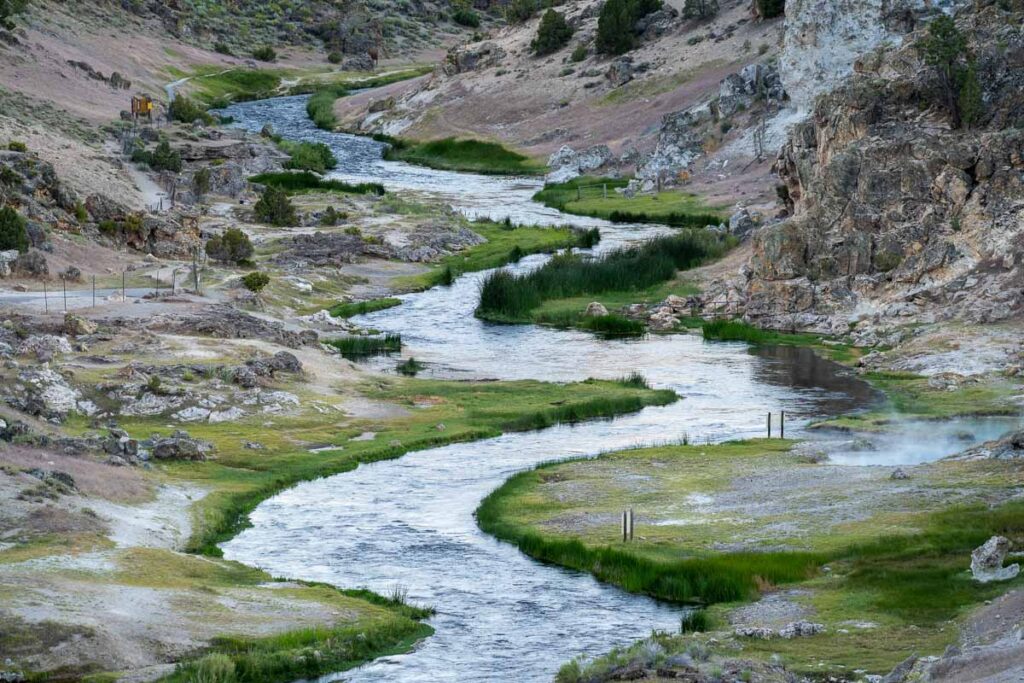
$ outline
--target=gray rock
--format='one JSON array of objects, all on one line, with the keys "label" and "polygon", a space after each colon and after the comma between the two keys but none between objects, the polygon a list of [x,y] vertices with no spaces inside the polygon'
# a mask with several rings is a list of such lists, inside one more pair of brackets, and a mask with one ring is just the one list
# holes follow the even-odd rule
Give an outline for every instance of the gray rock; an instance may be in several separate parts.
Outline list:
[{"label": "gray rock", "polygon": [[806,637],[820,634],[824,632],[825,628],[823,624],[810,622],[802,620],[788,624],[778,631],[778,636],[784,639],[791,639],[799,637]]},{"label": "gray rock", "polygon": [[610,82],[613,87],[619,87],[633,80],[634,74],[634,70],[631,58],[627,57],[624,57],[613,60],[605,74],[605,78]]},{"label": "gray rock", "polygon": [[901,468],[897,468],[891,473],[890,478],[892,480],[909,480],[910,476]]},{"label": "gray rock", "polygon": [[750,213],[746,208],[742,208],[730,216],[728,226],[728,232],[734,236],[742,238],[750,234],[756,228],[756,224]]},{"label": "gray rock", "polygon": [[1004,567],[1003,562],[1010,548],[1010,542],[1007,538],[1000,536],[993,536],[981,546],[973,551],[971,557],[971,571],[975,580],[984,583],[995,581],[1003,581],[1015,578],[1020,573],[1020,568],[1017,563]]},{"label": "gray rock", "polygon": [[596,317],[607,316],[609,313],[606,307],[599,302],[591,302],[587,307],[584,313],[585,317]]},{"label": "gray rock", "polygon": [[208,454],[213,451],[213,446],[208,442],[192,438],[185,432],[178,430],[171,437],[159,438],[153,440],[151,451],[152,457],[159,459],[198,460],[206,460]]}]

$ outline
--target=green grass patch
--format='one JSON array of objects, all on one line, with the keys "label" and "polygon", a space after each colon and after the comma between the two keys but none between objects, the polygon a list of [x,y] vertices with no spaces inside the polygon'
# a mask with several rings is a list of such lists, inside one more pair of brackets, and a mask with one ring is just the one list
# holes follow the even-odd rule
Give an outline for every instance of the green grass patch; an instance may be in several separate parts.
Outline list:
[{"label": "green grass patch", "polygon": [[309,82],[297,85],[290,90],[292,95],[312,93],[307,103],[307,114],[317,127],[326,130],[333,131],[337,126],[337,120],[334,111],[334,105],[337,99],[347,96],[354,90],[369,89],[420,76],[431,71],[433,66],[422,66],[373,77],[348,77],[330,82]]},{"label": "green grass patch", "polygon": [[[767,659],[779,654],[797,674],[824,673],[859,667],[874,673],[885,672],[912,652],[935,654],[957,638],[956,622],[975,607],[1008,589],[1024,585],[1024,579],[993,585],[974,582],[968,569],[971,551],[993,535],[1004,535],[1015,544],[1024,542],[1024,501],[1014,500],[1022,465],[1014,462],[940,462],[914,468],[915,482],[936,494],[893,491],[885,501],[865,506],[866,518],[857,521],[801,522],[807,528],[782,535],[771,533],[777,524],[792,525],[801,508],[753,522],[737,509],[684,511],[677,504],[695,492],[716,497],[718,491],[733,491],[734,481],[817,468],[788,453],[789,441],[759,440],[707,446],[671,446],[627,451],[545,465],[513,477],[484,501],[476,514],[482,529],[514,544],[537,559],[584,571],[631,591],[684,602],[715,604],[697,623],[683,622],[680,636],[672,636],[668,654],[682,652],[695,642],[693,632],[728,624],[728,611],[775,585],[799,583],[803,591],[793,599],[809,607],[808,619],[826,624],[825,634],[794,640],[743,640],[744,655]],[[836,504],[864,499],[857,486],[869,492],[885,485],[877,482],[832,481],[823,472],[817,495]],[[618,541],[617,512],[634,505],[644,517],[635,542]],[[764,536],[765,552],[715,551],[720,544]],[[943,490],[975,489],[984,503],[957,506],[941,495]],[[673,520],[684,517],[676,526],[656,524],[659,519]],[[850,624],[862,622],[874,624],[862,629]],[[727,647],[722,656],[735,656]],[[831,572],[818,571],[826,563]]]},{"label": "green grass patch", "polygon": [[715,234],[703,231],[685,231],[612,252],[595,259],[573,254],[558,255],[538,270],[519,275],[506,271],[497,271],[489,276],[482,287],[477,315],[484,319],[508,322],[528,322],[532,312],[548,300],[615,292],[642,290],[673,279],[678,270],[691,268],[707,260],[721,256],[732,246],[733,242]]},{"label": "green grass patch", "polygon": [[400,141],[393,138],[388,138],[389,145],[384,154],[385,159],[410,163],[437,169],[500,175],[538,175],[544,173],[544,166],[524,155],[508,149],[498,143],[475,140],[460,140],[453,138],[424,142]]},{"label": "green grass patch", "polygon": [[410,357],[410,358],[396,365],[396,372],[405,376],[415,376],[426,367],[423,363],[418,362],[414,357]]},{"label": "green grass patch", "polygon": [[293,171],[289,172],[271,172],[260,174],[250,177],[250,182],[263,185],[273,186],[284,190],[290,194],[298,194],[310,192],[335,192],[355,194],[367,194],[384,195],[385,191],[383,185],[376,183],[366,183],[352,184],[333,179],[325,179],[314,173],[307,171]]},{"label": "green grass patch", "polygon": [[204,67],[193,74],[189,83],[193,96],[209,107],[218,108],[225,106],[231,102],[249,101],[276,96],[281,86],[282,78],[286,71],[274,69],[252,69],[240,68],[224,71],[219,67]]},{"label": "green grass patch", "polygon": [[600,239],[597,230],[580,230],[569,227],[521,226],[505,222],[475,221],[468,227],[485,238],[486,242],[445,257],[431,267],[428,272],[396,281],[396,286],[410,290],[420,290],[443,284],[450,284],[461,274],[495,268],[517,261],[528,254],[549,253],[570,247],[591,247]]},{"label": "green grass patch", "polygon": [[850,364],[862,355],[862,350],[842,341],[827,339],[820,335],[808,333],[783,332],[758,328],[741,320],[729,319],[717,319],[702,322],[701,327],[704,339],[716,341],[738,341],[754,344],[801,346],[813,348],[819,354],[836,362]]},{"label": "green grass patch", "polygon": [[630,198],[615,191],[628,185],[628,179],[583,176],[563,183],[548,184],[534,196],[534,200],[561,211],[573,214],[601,218],[615,222],[642,223],[656,223],[680,227],[703,228],[709,225],[717,225],[723,221],[723,215],[713,208],[706,206],[699,196],[678,190],[669,190],[654,194],[643,194]]},{"label": "green grass patch", "polygon": [[401,305],[402,301],[396,298],[380,298],[363,301],[347,303],[340,303],[329,309],[331,316],[341,318],[347,318],[359,315],[363,315],[377,311],[387,309]]},{"label": "green grass patch", "polygon": [[602,336],[611,338],[618,337],[640,337],[646,333],[646,326],[642,323],[617,314],[607,314],[609,315],[585,317],[579,325],[583,329],[596,333]]},{"label": "green grass patch", "polygon": [[179,665],[174,673],[161,679],[165,683],[256,683],[314,678],[324,674],[348,670],[375,658],[409,651],[415,642],[432,634],[433,628],[403,616],[388,619],[329,628],[310,628],[263,638],[215,638],[211,646],[212,652],[201,658]]},{"label": "green grass patch", "polygon": [[357,359],[372,356],[401,352],[401,335],[389,333],[381,336],[350,336],[331,339],[325,342],[335,348],[347,359]]}]

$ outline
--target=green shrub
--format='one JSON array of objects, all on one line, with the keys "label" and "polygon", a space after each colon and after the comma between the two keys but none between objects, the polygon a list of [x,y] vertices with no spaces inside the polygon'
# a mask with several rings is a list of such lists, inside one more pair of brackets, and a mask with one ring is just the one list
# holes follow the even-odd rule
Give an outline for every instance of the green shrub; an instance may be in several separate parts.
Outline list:
[{"label": "green shrub", "polygon": [[573,62],[580,62],[586,59],[588,55],[588,50],[586,45],[581,43],[576,46],[573,50],[570,56],[570,60]]},{"label": "green shrub", "polygon": [[283,144],[285,151],[289,153],[291,158],[285,165],[287,169],[314,171],[318,173],[323,173],[337,166],[337,160],[329,146],[323,143],[300,142]]},{"label": "green shrub", "polygon": [[457,7],[452,13],[451,17],[453,22],[460,25],[472,28],[477,28],[480,24],[480,19],[478,14],[470,9],[465,7]]},{"label": "green shrub", "polygon": [[507,21],[514,24],[519,23],[523,23],[531,19],[539,7],[538,0],[512,0],[507,6],[505,10],[505,16]]},{"label": "green shrub", "polygon": [[0,250],[16,250],[23,253],[28,251],[30,243],[25,219],[11,207],[5,206],[0,211]]},{"label": "green shrub", "polygon": [[756,0],[759,13],[763,18],[767,19],[782,16],[785,12],[785,0]]},{"label": "green shrub", "polygon": [[358,315],[363,315],[377,311],[386,309],[401,305],[401,300],[396,298],[381,298],[349,303],[341,303],[336,305],[329,310],[332,317],[347,318]]},{"label": "green shrub", "polygon": [[596,47],[598,52],[615,55],[627,52],[635,46],[635,25],[641,18],[661,8],[661,0],[607,0],[599,15]]},{"label": "green shrub", "polygon": [[270,276],[265,273],[259,271],[255,271],[245,275],[242,279],[242,284],[250,291],[257,294],[263,290],[270,282]]},{"label": "green shrub", "polygon": [[171,103],[169,109],[169,115],[171,120],[186,123],[192,123],[198,121],[208,124],[213,123],[213,117],[208,114],[205,110],[185,95],[177,94]]},{"label": "green shrub", "polygon": [[280,227],[289,226],[294,226],[298,221],[295,209],[285,191],[272,185],[268,185],[254,207],[255,216],[259,221]]},{"label": "green shrub", "polygon": [[77,201],[75,205],[74,211],[76,219],[79,223],[84,223],[88,221],[89,217],[88,211],[85,205],[82,201]]},{"label": "green shrub", "polygon": [[161,171],[170,171],[176,173],[180,172],[182,167],[182,162],[180,153],[172,148],[167,140],[162,140],[153,151],[150,157],[149,164],[154,170]]},{"label": "green shrub", "polygon": [[270,46],[263,46],[252,51],[252,57],[258,60],[266,62],[274,62],[277,58],[277,52]]},{"label": "green shrub", "polygon": [[206,245],[206,254],[213,259],[225,263],[238,264],[249,259],[254,254],[254,248],[248,236],[241,230],[237,228],[231,228],[225,231],[223,235],[210,238]]},{"label": "green shrub", "polygon": [[685,0],[683,11],[683,17],[688,18],[705,19],[715,16],[719,11],[719,5],[718,0]]},{"label": "green shrub", "polygon": [[565,46],[573,35],[573,29],[567,22],[564,15],[549,8],[544,14],[539,25],[537,35],[531,44],[531,48],[537,56],[541,56],[553,53]]},{"label": "green shrub", "polygon": [[216,42],[214,45],[214,51],[220,54],[229,56],[233,56],[233,52],[228,44],[224,42]]},{"label": "green shrub", "polygon": [[330,51],[327,56],[327,61],[332,64],[340,64],[343,60],[344,56],[342,52],[336,51]]},{"label": "green shrub", "polygon": [[8,149],[11,151],[26,153],[28,150],[26,143],[19,141],[11,140],[8,145]]},{"label": "green shrub", "polygon": [[202,168],[194,173],[192,180],[193,190],[197,197],[201,197],[210,192],[211,186],[211,172],[209,168]]},{"label": "green shrub", "polygon": [[0,26],[12,30],[14,26],[12,18],[26,9],[29,3],[28,0],[0,0]]}]

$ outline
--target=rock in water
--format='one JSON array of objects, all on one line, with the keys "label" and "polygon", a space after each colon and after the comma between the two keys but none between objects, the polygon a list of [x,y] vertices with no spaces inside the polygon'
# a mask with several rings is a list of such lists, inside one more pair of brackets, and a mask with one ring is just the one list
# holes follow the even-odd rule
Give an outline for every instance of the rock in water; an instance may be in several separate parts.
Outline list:
[{"label": "rock in water", "polygon": [[975,580],[983,583],[1008,580],[1016,577],[1020,570],[1019,564],[1013,564],[1003,568],[1003,562],[1011,544],[1007,538],[1000,536],[993,536],[984,544],[972,552],[971,570]]}]

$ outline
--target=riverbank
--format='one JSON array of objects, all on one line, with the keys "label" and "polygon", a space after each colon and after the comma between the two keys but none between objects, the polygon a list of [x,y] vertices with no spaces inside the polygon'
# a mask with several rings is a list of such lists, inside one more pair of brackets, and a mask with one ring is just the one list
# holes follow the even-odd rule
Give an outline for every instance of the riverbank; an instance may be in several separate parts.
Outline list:
[{"label": "riverbank", "polygon": [[[597,458],[549,464],[514,476],[482,503],[476,515],[482,528],[537,559],[584,571],[629,590],[704,607],[698,618],[684,621],[682,635],[663,634],[605,657],[566,664],[558,681],[610,680],[626,671],[660,670],[662,678],[677,670],[755,672],[765,680],[785,679],[779,664],[799,675],[863,681],[866,674],[884,674],[911,655],[938,654],[961,639],[956,624],[965,623],[990,600],[1021,585],[1019,581],[983,585],[970,579],[971,552],[995,534],[1024,543],[1020,494],[1021,459],[987,458],[985,449],[965,458],[941,458],[1019,426],[1019,383],[995,377],[961,386],[940,385],[926,377],[875,372],[864,376],[885,392],[885,401],[867,412],[816,424],[816,438],[806,442],[756,440],[710,445],[678,445],[608,453]],[[635,517],[635,539],[623,543],[620,516],[631,508]],[[778,631],[796,623],[814,624],[807,633],[779,638]],[[927,459],[900,460],[900,455],[923,453]]]}]

